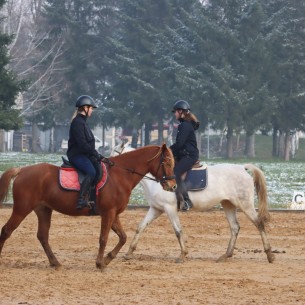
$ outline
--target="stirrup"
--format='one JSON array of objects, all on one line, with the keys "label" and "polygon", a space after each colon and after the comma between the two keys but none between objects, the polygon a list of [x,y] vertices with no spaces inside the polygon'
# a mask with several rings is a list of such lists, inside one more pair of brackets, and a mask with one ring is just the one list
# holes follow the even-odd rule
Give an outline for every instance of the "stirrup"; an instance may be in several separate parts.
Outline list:
[{"label": "stirrup", "polygon": [[183,203],[183,207],[182,205],[181,211],[184,212],[189,211],[193,206],[192,202],[189,200],[184,200]]},{"label": "stirrup", "polygon": [[88,207],[88,203],[85,199],[81,199],[77,202],[76,209],[81,209],[87,207]]},{"label": "stirrup", "polygon": [[189,211],[190,208],[187,202],[185,201],[184,200],[183,207],[181,209],[182,213],[183,212]]}]

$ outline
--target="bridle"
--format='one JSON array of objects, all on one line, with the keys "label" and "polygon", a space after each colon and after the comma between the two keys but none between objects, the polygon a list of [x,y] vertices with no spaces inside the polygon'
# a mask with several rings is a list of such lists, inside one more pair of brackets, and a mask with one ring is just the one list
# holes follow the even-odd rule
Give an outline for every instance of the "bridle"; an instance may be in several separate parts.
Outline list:
[{"label": "bridle", "polygon": [[158,168],[157,170],[157,174],[162,166],[162,176],[161,180],[154,180],[162,184],[163,185],[166,181],[175,179],[175,175],[170,176],[166,176],[165,170],[165,166],[169,166],[171,165],[167,165],[169,164],[165,162],[165,159],[169,157],[165,157],[163,152],[162,151],[161,156],[160,163]]},{"label": "bridle", "polygon": [[[170,157],[165,157],[163,152],[160,151],[159,153],[155,155],[152,159],[148,160],[149,163],[151,161],[160,155],[161,152],[161,157],[159,167],[158,165],[157,174],[162,166],[162,178],[159,180],[154,178],[138,172],[133,169],[127,168],[125,168],[123,169],[131,173],[136,174],[146,179],[159,183],[163,186],[168,180],[172,180],[175,179],[175,175],[169,176],[167,176],[165,170],[165,166],[170,166],[169,164],[165,162],[165,159]],[[115,149],[114,150],[117,154],[121,155],[125,147],[125,145],[121,146],[121,151],[119,151]]]}]

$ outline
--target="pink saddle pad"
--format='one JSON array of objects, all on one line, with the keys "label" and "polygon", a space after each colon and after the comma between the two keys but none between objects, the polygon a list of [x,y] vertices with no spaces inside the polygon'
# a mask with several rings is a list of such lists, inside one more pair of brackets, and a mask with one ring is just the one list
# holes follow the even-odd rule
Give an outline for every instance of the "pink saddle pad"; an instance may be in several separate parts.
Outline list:
[{"label": "pink saddle pad", "polygon": [[[67,167],[69,168],[61,167],[60,166],[59,173],[59,183],[62,188],[68,190],[75,191],[79,191],[80,189],[80,185],[77,171],[73,168]],[[103,172],[103,175],[96,187],[96,191],[98,192],[105,184],[107,180],[108,175],[107,168],[104,163],[101,163]]]}]

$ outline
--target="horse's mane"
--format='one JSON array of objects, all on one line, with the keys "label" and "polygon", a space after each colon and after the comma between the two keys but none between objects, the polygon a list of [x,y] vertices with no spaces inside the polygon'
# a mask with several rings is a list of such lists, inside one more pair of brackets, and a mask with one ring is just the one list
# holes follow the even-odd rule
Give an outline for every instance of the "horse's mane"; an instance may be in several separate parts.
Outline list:
[{"label": "horse's mane", "polygon": [[[125,157],[123,156],[127,154],[132,154],[143,153],[143,151],[145,151],[149,148],[156,148],[156,153],[153,157],[146,161],[148,161],[149,162],[160,156],[162,152],[162,150],[163,144],[162,146],[154,145],[149,145],[141,147],[134,149],[132,147],[132,150],[124,152],[124,154],[120,154],[112,157],[111,158],[115,159],[113,160],[115,163],[115,160],[122,160],[120,159]],[[174,160],[172,152],[167,146],[166,148],[168,153],[170,154],[170,158],[166,158],[170,160],[169,166],[174,167]],[[122,143],[122,144],[115,147],[115,148],[120,147],[122,151],[127,144],[128,143]]]}]

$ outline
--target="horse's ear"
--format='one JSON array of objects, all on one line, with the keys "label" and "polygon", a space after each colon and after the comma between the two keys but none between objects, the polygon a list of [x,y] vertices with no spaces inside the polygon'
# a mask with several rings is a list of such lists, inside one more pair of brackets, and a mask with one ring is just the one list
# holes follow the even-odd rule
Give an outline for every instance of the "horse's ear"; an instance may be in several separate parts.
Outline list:
[{"label": "horse's ear", "polygon": [[163,153],[165,151],[167,150],[167,145],[164,143],[163,143],[161,148]]}]

